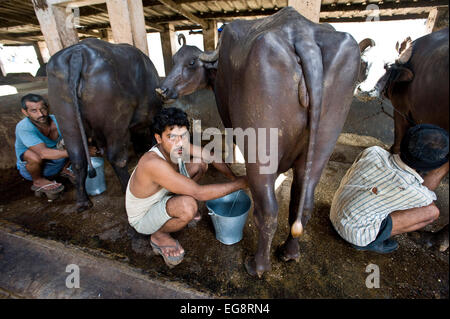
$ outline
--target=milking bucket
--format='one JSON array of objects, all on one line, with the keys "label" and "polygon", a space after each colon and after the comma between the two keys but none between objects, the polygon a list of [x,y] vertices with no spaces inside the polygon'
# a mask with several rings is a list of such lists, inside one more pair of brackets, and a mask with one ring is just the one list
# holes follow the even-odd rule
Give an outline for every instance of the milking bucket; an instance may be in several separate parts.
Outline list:
[{"label": "milking bucket", "polygon": [[101,157],[91,157],[92,164],[96,171],[96,177],[92,178],[89,178],[89,176],[87,176],[85,185],[87,193],[90,195],[97,195],[103,193],[106,189],[105,179],[104,172],[104,159]]},{"label": "milking bucket", "polygon": [[251,205],[251,201],[248,195],[244,191],[241,190],[231,193],[223,197],[205,202],[208,209],[215,229],[215,231],[217,240],[224,244],[229,245],[235,244],[241,240],[243,236],[243,230]]}]

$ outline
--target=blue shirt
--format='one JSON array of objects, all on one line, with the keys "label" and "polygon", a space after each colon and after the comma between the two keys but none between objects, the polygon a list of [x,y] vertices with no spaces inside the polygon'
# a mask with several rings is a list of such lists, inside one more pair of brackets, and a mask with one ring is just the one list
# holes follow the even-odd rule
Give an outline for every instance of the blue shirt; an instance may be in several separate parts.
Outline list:
[{"label": "blue shirt", "polygon": [[53,114],[49,115],[56,125],[59,135],[57,139],[53,140],[43,135],[35,125],[31,121],[28,117],[21,120],[16,126],[15,134],[16,138],[15,145],[15,149],[17,161],[16,164],[19,169],[19,163],[22,162],[21,157],[26,150],[31,147],[38,144],[43,143],[49,148],[56,148],[56,146],[61,139],[61,133],[57,122],[55,117]]}]

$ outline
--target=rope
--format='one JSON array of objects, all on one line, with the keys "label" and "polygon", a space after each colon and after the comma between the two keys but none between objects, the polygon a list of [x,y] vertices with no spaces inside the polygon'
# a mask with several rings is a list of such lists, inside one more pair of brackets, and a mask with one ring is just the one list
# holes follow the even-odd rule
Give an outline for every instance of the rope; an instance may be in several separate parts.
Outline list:
[{"label": "rope", "polygon": [[[375,97],[376,101],[377,100],[382,104],[390,106],[393,110],[399,114],[409,122],[412,126],[416,126],[417,124],[409,117],[405,115],[394,107],[392,104],[388,104],[382,99],[378,97]],[[394,117],[388,113],[384,110],[383,106],[381,106],[382,112],[392,118]]]}]

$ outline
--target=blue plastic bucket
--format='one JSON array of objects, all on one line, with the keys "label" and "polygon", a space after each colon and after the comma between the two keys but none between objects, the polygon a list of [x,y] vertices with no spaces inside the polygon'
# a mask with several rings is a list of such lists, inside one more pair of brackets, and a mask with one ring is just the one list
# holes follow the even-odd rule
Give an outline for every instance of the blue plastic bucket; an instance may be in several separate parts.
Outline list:
[{"label": "blue plastic bucket", "polygon": [[239,191],[232,193],[220,198],[212,200],[206,202],[206,207],[208,208],[215,230],[217,240],[224,244],[229,245],[235,244],[241,240],[243,236],[243,230],[251,205],[251,201],[248,195],[240,189]]},{"label": "blue plastic bucket", "polygon": [[105,178],[104,173],[104,159],[101,157],[91,157],[92,164],[96,171],[96,177],[90,179],[88,175],[86,179],[85,186],[86,190],[89,195],[98,195],[102,193],[106,190]]}]

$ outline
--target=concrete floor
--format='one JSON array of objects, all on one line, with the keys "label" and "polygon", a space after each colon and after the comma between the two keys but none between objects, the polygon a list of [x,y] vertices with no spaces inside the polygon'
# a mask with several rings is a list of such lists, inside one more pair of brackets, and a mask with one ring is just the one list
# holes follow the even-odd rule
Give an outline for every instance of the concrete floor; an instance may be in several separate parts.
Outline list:
[{"label": "concrete floor", "polygon": [[[292,173],[288,171],[283,182],[277,190],[277,198],[279,205],[278,228],[272,244],[272,271],[265,274],[262,279],[250,278],[243,265],[245,257],[254,253],[257,243],[257,234],[251,209],[245,226],[243,240],[235,245],[227,246],[216,240],[212,223],[203,202],[199,205],[203,218],[197,225],[174,234],[186,250],[184,262],[172,269],[167,268],[162,258],[153,254],[147,236],[140,235],[129,226],[124,208],[124,198],[117,179],[109,165],[104,166],[108,189],[105,193],[91,198],[94,204],[94,208],[79,214],[73,210],[75,195],[73,187],[64,180],[66,191],[60,199],[50,202],[45,199],[34,197],[30,189],[31,183],[22,179],[15,169],[1,170],[0,191],[0,291],[5,297],[78,298],[95,298],[98,290],[106,291],[111,278],[116,278],[116,287],[125,287],[128,280],[138,281],[136,273],[148,288],[170,284],[156,293],[163,298],[199,298],[203,297],[240,298],[449,298],[449,252],[440,253],[435,247],[426,249],[409,236],[397,235],[400,247],[396,252],[386,255],[356,251],[337,235],[328,219],[332,197],[346,171],[362,149],[372,145],[388,146],[393,135],[388,129],[380,130],[384,134],[370,133],[377,138],[354,134],[364,113],[373,115],[377,110],[356,108],[355,102],[349,117],[357,122],[347,123],[316,190],[315,211],[300,240],[301,257],[299,262],[281,262],[277,256],[277,247],[283,243],[289,232],[288,217],[289,196]],[[66,264],[79,262],[80,274],[87,279],[75,296],[64,287]],[[438,206],[444,214],[428,229],[437,230],[448,221],[448,177],[438,189]],[[107,296],[113,298],[154,298],[141,287],[133,286],[133,290],[117,290]],[[380,288],[367,288],[366,282],[373,264],[380,270]],[[200,183],[222,182],[226,180],[212,167]],[[379,115],[377,123],[371,115],[364,119],[368,125],[389,127],[389,117]],[[19,263],[20,259],[11,255],[11,250],[36,261]],[[36,247],[29,243],[42,244],[41,239],[47,246],[47,252],[36,253]],[[239,174],[244,172],[243,164],[233,164],[233,170]],[[75,249],[84,253],[81,259],[71,253]],[[56,267],[63,268],[58,275],[54,275]],[[134,167],[137,159],[133,159],[130,170]],[[22,277],[25,272],[33,275]],[[46,268],[42,263],[51,265]]]}]

